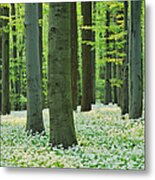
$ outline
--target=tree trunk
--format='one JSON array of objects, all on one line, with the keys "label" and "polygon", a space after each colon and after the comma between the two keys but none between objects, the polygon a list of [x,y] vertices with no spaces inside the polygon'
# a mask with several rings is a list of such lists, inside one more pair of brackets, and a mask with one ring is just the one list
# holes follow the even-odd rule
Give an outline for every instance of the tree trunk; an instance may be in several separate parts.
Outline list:
[{"label": "tree trunk", "polygon": [[110,83],[111,77],[111,62],[108,62],[108,61],[110,57],[108,54],[109,50],[109,42],[110,44],[108,37],[109,39],[110,34],[109,30],[110,24],[110,13],[108,9],[106,12],[106,36],[105,34],[106,40],[106,58],[105,73],[105,93],[104,102],[106,105],[110,103],[111,101],[112,103],[112,98],[111,85],[111,81]]},{"label": "tree trunk", "polygon": [[78,97],[78,89],[77,85],[78,75],[78,67],[77,50],[77,44],[78,46],[77,37],[77,19],[76,6],[76,2],[71,2],[71,77],[72,93],[72,102],[73,110],[76,110],[78,102],[77,103]]},{"label": "tree trunk", "polygon": [[[0,114],[1,116],[2,106],[2,32],[0,31]],[[2,22],[3,24],[1,17],[0,19],[0,29],[2,28]],[[0,6],[0,16],[4,15],[2,13],[2,9]]]},{"label": "tree trunk", "polygon": [[19,102],[20,100],[19,85],[20,83],[18,79],[20,78],[18,78],[19,74],[19,62],[17,60],[17,39],[16,32],[17,34],[16,29],[16,16],[15,5],[13,2],[11,5],[12,9],[11,13],[13,24],[12,29],[13,35],[12,33],[13,53],[13,59],[14,67],[13,71],[14,69],[15,81],[13,82],[15,89],[15,91],[14,92],[16,96],[16,101],[14,105],[14,109],[17,110],[21,109],[20,108]]},{"label": "tree trunk", "polygon": [[5,115],[10,113],[10,109],[9,92],[9,30],[8,26],[9,20],[9,8],[7,7],[3,7],[3,16],[4,16],[7,18],[3,20],[3,29],[4,27],[2,34],[2,114]]},{"label": "tree trunk", "polygon": [[26,39],[26,57],[27,77],[27,121],[26,130],[28,131],[32,131],[32,135],[38,132],[40,133],[44,131],[44,127],[42,117],[42,111],[41,90],[40,71],[39,50],[39,39],[38,18],[38,5],[35,3],[29,3],[25,4],[25,19]]},{"label": "tree trunk", "polygon": [[[96,90],[95,92],[96,88],[96,54],[95,47],[93,47],[92,54],[92,98],[91,103],[95,104],[96,98]],[[96,21],[95,17],[96,7],[96,2],[92,2],[93,7],[92,10],[93,10],[92,12],[93,26],[95,26],[95,19]],[[95,45],[96,40],[95,35],[95,31],[92,30],[92,41]]]},{"label": "tree trunk", "polygon": [[143,94],[142,96],[143,91],[142,78],[142,57],[141,52],[142,54],[141,41],[141,1],[131,1],[131,18],[130,41],[130,84],[129,104],[129,117],[132,118],[138,118],[142,116],[142,100]]},{"label": "tree trunk", "polygon": [[[92,92],[92,55],[91,46],[86,44],[85,41],[91,41],[92,39],[92,33],[91,29],[82,29],[82,42],[83,40],[82,47],[82,98],[81,107],[81,111],[87,111],[91,110]],[[82,2],[82,8],[83,22],[83,26],[92,26],[92,14],[91,16],[92,10],[92,3],[90,2]]]},{"label": "tree trunk", "polygon": [[43,18],[42,7],[42,3],[38,3],[38,12],[39,26],[39,51],[40,65],[40,69],[41,83],[41,88],[42,102],[42,108],[44,108],[44,103],[45,105],[44,100],[45,98],[43,92],[43,81],[42,83],[43,74],[42,70],[44,69],[42,69],[43,63],[43,59],[42,61],[43,57],[43,47],[42,32],[42,28],[43,24],[42,22]]},{"label": "tree trunk", "polygon": [[[115,84],[113,87],[113,103],[116,104],[118,103],[117,98],[117,88]],[[115,79],[116,79],[116,66],[117,66],[115,62],[113,63],[112,64],[112,78]],[[115,57],[114,56],[114,58],[115,58]]]},{"label": "tree trunk", "polygon": [[122,104],[121,102],[122,115],[123,115],[129,112],[129,90],[128,86],[129,88],[128,81],[128,67],[129,59],[128,61],[129,55],[129,51],[128,46],[129,48],[128,39],[128,3],[126,0],[124,3],[124,29],[127,33],[124,37],[126,41],[124,49],[125,54],[126,54],[123,64],[123,77],[122,94]]},{"label": "tree trunk", "polygon": [[[121,102],[122,96],[121,92],[122,88],[122,84],[118,84],[120,85],[116,88],[117,100],[118,107],[119,105],[121,108]],[[122,78],[122,66],[119,62],[116,66],[116,74],[117,80],[121,80]]]},{"label": "tree trunk", "polygon": [[75,133],[73,118],[72,108],[71,87],[71,38],[71,23],[70,19],[71,13],[71,8],[70,3],[64,3],[50,3],[49,22],[49,58],[48,56],[49,62],[49,71],[48,69],[49,75],[49,98],[50,120],[50,144],[51,142],[53,147],[62,144],[64,148],[68,148],[70,146],[77,144]]}]

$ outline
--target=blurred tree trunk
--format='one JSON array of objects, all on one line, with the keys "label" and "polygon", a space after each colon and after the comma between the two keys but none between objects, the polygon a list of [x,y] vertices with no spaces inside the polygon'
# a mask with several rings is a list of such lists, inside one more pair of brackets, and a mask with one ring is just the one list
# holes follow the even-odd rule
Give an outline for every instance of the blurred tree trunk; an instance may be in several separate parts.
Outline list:
[{"label": "blurred tree trunk", "polygon": [[2,40],[2,114],[5,115],[10,113],[10,100],[9,95],[10,97],[9,88],[9,29],[8,25],[9,21],[9,9],[6,5],[6,7],[3,7],[3,16],[7,17],[5,18],[7,19],[3,19],[3,23]]},{"label": "blurred tree trunk", "polygon": [[[95,104],[96,98],[96,90],[95,92],[96,88],[96,54],[95,47],[93,47],[92,54],[92,99],[91,103]],[[96,14],[96,2],[92,2],[92,25],[95,26],[96,17],[94,16],[96,16],[95,12]],[[96,40],[95,36],[95,32],[92,28],[92,41],[94,44],[95,45]]]},{"label": "blurred tree trunk", "polygon": [[78,83],[77,85],[78,77],[78,65],[77,52],[77,48],[78,48],[77,46],[78,44],[77,39],[78,41],[77,32],[77,17],[76,6],[76,2],[71,2],[71,78],[72,94],[72,104],[73,110],[76,110],[78,102]]},{"label": "blurred tree trunk", "polygon": [[40,133],[44,131],[44,128],[42,116],[42,109],[41,90],[40,69],[39,48],[39,39],[38,18],[38,4],[34,3],[29,3],[25,4],[25,19],[26,39],[26,56],[27,76],[27,119],[26,130],[28,131],[32,131],[32,135],[38,132]]},{"label": "blurred tree trunk", "polygon": [[[117,88],[115,84],[113,87],[113,100],[112,100],[114,104],[117,104],[118,103],[117,98]],[[115,79],[116,79],[116,66],[117,66],[115,62],[113,63],[112,64],[112,78]]]},{"label": "blurred tree trunk", "polygon": [[68,148],[70,146],[77,144],[74,125],[72,109],[71,74],[71,50],[70,52],[71,42],[71,3],[64,3],[50,3],[49,18],[49,40],[48,38],[49,46],[49,98],[50,120],[50,142],[53,146],[57,146],[62,144],[64,148]]},{"label": "blurred tree trunk", "polygon": [[[85,43],[87,41],[91,41],[92,39],[92,33],[91,29],[84,29],[83,27],[82,32],[82,42],[83,40],[82,47],[82,98],[81,107],[81,111],[87,111],[91,110],[92,94],[92,55],[91,46]],[[83,2],[81,3],[82,7],[83,22],[83,26],[92,26],[92,3],[90,2]]]},{"label": "blurred tree trunk", "polygon": [[42,3],[38,3],[38,12],[39,28],[39,53],[40,63],[40,67],[41,83],[41,87],[42,103],[42,108],[44,108],[45,104],[44,100],[45,100],[44,94],[43,91],[43,81],[42,83],[43,75],[43,46],[42,33],[43,21],[42,23],[43,19],[43,9],[42,5],[43,5]]},{"label": "blurred tree trunk", "polygon": [[20,87],[19,83],[20,84],[18,76],[19,76],[19,62],[17,60],[17,37],[16,32],[17,34],[16,29],[16,13],[15,4],[13,3],[11,4],[11,8],[12,12],[11,10],[12,21],[14,22],[12,28],[12,33],[13,31],[12,35],[13,51],[13,55],[14,69],[15,81],[13,83],[15,87],[15,92],[14,92],[16,96],[16,100],[14,105],[14,109],[17,110],[21,109],[20,108],[20,103],[19,105],[20,98],[19,85]]},{"label": "blurred tree trunk", "polygon": [[[120,83],[119,85],[116,89],[117,98],[117,102],[118,106],[121,106],[121,100],[122,96],[121,91],[122,86]],[[121,80],[122,78],[122,66],[119,62],[116,66],[116,74],[117,80]]]},{"label": "blurred tree trunk", "polygon": [[124,48],[124,53],[126,54],[123,64],[123,77],[122,94],[122,100],[121,105],[122,113],[123,115],[129,112],[129,87],[128,80],[129,80],[128,76],[129,72],[128,70],[129,56],[129,48],[128,31],[128,3],[126,0],[124,3],[124,29],[127,33],[124,37],[126,41]]},{"label": "blurred tree trunk", "polygon": [[130,9],[131,15],[131,20],[130,29],[130,54],[130,83],[129,88],[130,86],[129,95],[129,117],[132,118],[138,118],[142,116],[142,102],[143,96],[142,69],[142,56],[141,37],[141,1],[131,1],[131,11]]},{"label": "blurred tree trunk", "polygon": [[[0,114],[1,116],[2,106],[2,24],[3,22],[1,18],[0,19]],[[0,16],[2,16],[2,9],[0,6]]]},{"label": "blurred tree trunk", "polygon": [[[106,105],[110,103],[111,101],[112,103],[112,98],[111,85],[111,81],[110,83],[111,77],[111,62],[108,62],[108,61],[110,57],[110,55],[108,55],[109,49],[109,42],[110,44],[108,37],[109,39],[110,34],[109,30],[110,24],[110,13],[108,9],[107,8],[106,13],[106,35],[105,33],[106,41],[106,57],[105,72],[105,93],[104,102]],[[106,7],[108,8],[108,6]]]}]

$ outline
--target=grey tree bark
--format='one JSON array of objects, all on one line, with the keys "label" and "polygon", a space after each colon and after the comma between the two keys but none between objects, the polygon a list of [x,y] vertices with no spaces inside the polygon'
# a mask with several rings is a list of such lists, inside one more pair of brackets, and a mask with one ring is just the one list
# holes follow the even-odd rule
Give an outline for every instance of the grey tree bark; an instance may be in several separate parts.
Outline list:
[{"label": "grey tree bark", "polygon": [[10,94],[9,89],[9,30],[8,26],[9,20],[9,8],[7,7],[3,7],[3,16],[7,17],[5,18],[7,19],[3,19],[3,23],[2,40],[2,114],[5,115],[10,113],[10,103],[9,98]]},{"label": "grey tree bark", "polygon": [[[91,110],[92,94],[92,55],[91,46],[87,44],[83,43],[82,46],[82,94],[81,111],[87,111]],[[83,22],[83,26],[91,26],[92,24],[92,14],[91,16],[92,10],[92,3],[90,2],[82,2],[82,8]],[[91,29],[85,30],[87,29],[82,29],[82,41],[91,41],[92,39],[92,33]]]},{"label": "grey tree bark", "polygon": [[[110,84],[111,76],[111,62],[108,62],[106,59],[105,72],[105,91],[104,102],[106,105],[110,103],[111,101],[112,103],[112,98],[111,83]],[[110,13],[108,9],[107,9],[106,14],[106,35],[105,33],[106,39],[106,54],[107,52],[106,57],[107,59],[111,57],[108,55],[109,47],[109,39],[108,39],[110,35],[109,29],[110,25]],[[106,7],[108,8],[108,6]]]},{"label": "grey tree bark", "polygon": [[142,69],[142,57],[141,38],[141,1],[131,1],[131,6],[130,13],[131,11],[130,37],[130,79],[129,83],[130,81],[129,87],[130,85],[129,96],[129,117],[132,118],[138,118],[142,116],[142,102],[143,96]]},{"label": "grey tree bark", "polygon": [[39,28],[39,53],[40,63],[40,67],[41,83],[41,87],[42,103],[42,110],[44,107],[45,102],[44,101],[45,99],[43,91],[43,84],[42,80],[43,76],[43,67],[42,69],[43,65],[43,45],[42,34],[43,28],[42,30],[43,24],[43,11],[42,13],[43,9],[43,5],[42,3],[38,3],[38,12]]},{"label": "grey tree bark", "polygon": [[[0,114],[1,116],[2,106],[2,33],[0,30]],[[3,24],[1,17],[0,19],[0,29],[2,29],[2,22]],[[0,16],[2,16],[2,9],[0,6]]]},{"label": "grey tree bark", "polygon": [[78,103],[78,83],[77,85],[78,77],[78,57],[77,52],[78,46],[77,37],[78,39],[77,30],[77,17],[76,6],[76,2],[71,2],[71,78],[72,94],[72,104],[73,110],[76,110]]},{"label": "grey tree bark", "polygon": [[44,131],[44,128],[42,116],[42,109],[41,90],[40,69],[39,48],[39,39],[38,18],[38,4],[34,3],[26,3],[25,6],[25,19],[26,39],[26,55],[27,85],[27,119],[26,130],[28,131],[32,131],[32,135],[38,132],[40,133]]},{"label": "grey tree bark", "polygon": [[123,115],[129,112],[129,84],[128,82],[129,78],[128,76],[129,72],[128,68],[129,64],[128,65],[129,61],[129,42],[128,37],[129,39],[128,32],[128,1],[125,1],[124,4],[124,29],[127,33],[124,37],[126,41],[124,48],[124,51],[126,55],[123,63],[123,75],[122,79],[123,77],[122,93],[122,100],[121,105],[122,115]]},{"label": "grey tree bark", "polygon": [[50,142],[53,146],[57,146],[62,144],[64,148],[68,148],[70,146],[77,144],[74,125],[72,108],[71,87],[71,29],[71,20],[70,22],[71,14],[71,3],[64,3],[50,3],[49,18],[49,57],[48,55],[49,63],[48,68],[49,76],[49,98],[50,120]]},{"label": "grey tree bark", "polygon": [[16,14],[15,5],[13,2],[11,5],[11,11],[12,9],[11,13],[12,19],[14,23],[12,27],[12,32],[13,32],[12,36],[13,50],[14,67],[15,81],[13,82],[15,87],[14,88],[14,92],[16,95],[16,101],[14,107],[15,110],[20,110],[20,93],[19,88],[20,84],[19,79],[19,64],[17,60],[17,41],[16,26],[16,22],[15,24],[16,18]]},{"label": "grey tree bark", "polygon": [[[92,101],[91,101],[94,105],[96,101],[96,54],[95,47],[92,51]],[[95,22],[96,18],[95,16],[96,8],[96,2],[92,2],[92,15],[91,13],[92,17],[92,25],[95,26]],[[96,39],[96,35],[95,31],[92,30],[92,42],[95,43]]]}]

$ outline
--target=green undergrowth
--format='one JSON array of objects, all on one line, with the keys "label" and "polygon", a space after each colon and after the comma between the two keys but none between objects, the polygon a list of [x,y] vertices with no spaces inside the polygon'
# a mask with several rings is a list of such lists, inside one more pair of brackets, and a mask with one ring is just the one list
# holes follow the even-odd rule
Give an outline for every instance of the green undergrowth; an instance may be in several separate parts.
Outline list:
[{"label": "green undergrowth", "polygon": [[125,169],[144,170],[144,119],[138,119],[136,120],[128,119],[128,114],[122,118],[120,114],[120,109],[116,106],[104,106],[102,107],[94,108],[92,111],[83,113],[80,112],[74,113],[76,133],[78,141],[78,145],[65,150],[61,147],[51,149],[48,143],[49,142],[48,111],[44,110],[44,120],[46,128],[46,135],[42,135],[36,134],[36,136],[28,136],[25,132],[25,127],[26,119],[25,115],[19,115],[18,113],[7,116],[2,116],[1,129],[1,166],[20,167],[31,167],[64,168],[86,168],[109,169]]}]

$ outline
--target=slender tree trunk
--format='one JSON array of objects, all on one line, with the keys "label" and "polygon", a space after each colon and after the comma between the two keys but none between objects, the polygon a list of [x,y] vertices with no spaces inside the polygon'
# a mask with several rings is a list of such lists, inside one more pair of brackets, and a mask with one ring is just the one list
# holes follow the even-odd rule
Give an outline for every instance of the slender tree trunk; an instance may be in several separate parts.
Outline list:
[{"label": "slender tree trunk", "polygon": [[[25,64],[25,62],[23,62],[23,56],[24,46],[23,46],[21,47],[20,47],[18,51],[19,55],[19,64],[18,75],[18,79],[19,85],[18,86],[19,98],[20,96],[19,101],[19,110],[24,110],[28,109],[26,107],[26,103],[24,103],[20,101],[21,95],[25,97],[27,97],[26,92],[26,88],[22,85],[24,81],[23,76],[24,72],[23,74],[23,67]],[[18,39],[18,44],[25,44],[24,36],[18,36],[16,37],[20,39]]]},{"label": "slender tree trunk", "polygon": [[43,47],[42,32],[42,28],[43,24],[42,22],[43,18],[43,14],[42,12],[43,8],[42,7],[42,3],[38,3],[38,12],[39,26],[39,52],[40,64],[40,68],[41,82],[41,88],[42,102],[42,108],[44,108],[44,103],[45,105],[44,100],[45,98],[43,92],[43,84],[42,80],[43,76],[43,71],[42,73],[43,67],[42,69],[43,65]]},{"label": "slender tree trunk", "polygon": [[[91,110],[92,94],[92,57],[91,46],[86,44],[85,41],[91,41],[92,39],[92,33],[91,29],[85,30],[87,29],[82,29],[82,42],[83,40],[82,49],[82,98],[81,107],[81,111],[87,111]],[[90,2],[82,2],[82,8],[83,22],[83,26],[92,26],[92,17],[91,12],[92,14],[92,3]]]},{"label": "slender tree trunk", "polygon": [[[118,56],[118,53],[124,53],[124,49],[121,47],[118,46],[120,45],[116,45],[116,51],[117,51],[116,55],[116,59],[118,62],[118,64],[116,66],[116,76],[117,80],[121,81],[120,82],[117,87],[116,89],[117,95],[117,102],[118,106],[122,107],[120,106],[122,106],[121,102],[122,104],[122,68],[123,70],[122,64],[118,61],[120,61],[119,58],[123,59],[122,58],[119,54]],[[118,17],[117,16],[122,14],[123,15],[124,13],[123,9],[122,8],[118,10],[117,9],[116,16],[116,25],[119,26],[123,25],[122,24],[121,20],[122,21],[124,20],[123,16]],[[116,40],[118,41],[117,42],[118,44],[122,42],[122,39],[120,38]],[[125,30],[121,27],[120,28],[120,29],[118,33],[120,33],[124,31]]]},{"label": "slender tree trunk", "polygon": [[17,34],[16,29],[16,25],[15,20],[16,22],[16,16],[15,5],[13,2],[11,5],[12,9],[11,13],[12,19],[14,23],[12,28],[13,36],[12,34],[13,48],[13,53],[14,67],[15,65],[14,70],[15,80],[13,84],[14,84],[15,88],[15,91],[14,92],[16,96],[16,101],[14,105],[15,110],[19,110],[20,107],[19,106],[20,97],[19,90],[19,84],[20,82],[18,81],[19,71],[18,73],[19,69],[19,64],[17,60],[17,39],[16,32]]},{"label": "slender tree trunk", "polygon": [[72,102],[73,110],[76,110],[78,102],[77,103],[78,97],[78,89],[77,85],[78,75],[78,67],[77,50],[77,44],[78,46],[77,37],[77,19],[76,6],[76,2],[71,2],[71,77],[72,93]]},{"label": "slender tree trunk", "polygon": [[[96,98],[96,90],[95,92],[96,86],[96,54],[95,47],[92,51],[92,99],[91,103],[95,104]],[[95,26],[95,18],[96,6],[96,2],[92,2],[93,7],[92,10],[92,14],[93,26]],[[95,45],[96,40],[95,35],[95,31],[92,30],[92,41]]]},{"label": "slender tree trunk", "polygon": [[128,71],[128,66],[129,60],[128,62],[129,55],[128,50],[129,52],[128,46],[129,48],[128,39],[128,1],[125,1],[124,4],[124,29],[127,33],[124,37],[126,41],[125,48],[124,46],[124,51],[126,55],[123,63],[123,77],[122,94],[122,102],[121,104],[122,114],[125,114],[129,112],[129,91],[128,76],[129,72]]},{"label": "slender tree trunk", "polygon": [[2,34],[2,114],[5,115],[10,113],[10,109],[9,92],[9,30],[8,26],[9,20],[9,8],[7,7],[3,7],[3,16],[4,16],[7,18],[3,20],[3,29],[4,27]]},{"label": "slender tree trunk", "polygon": [[138,118],[142,116],[142,104],[143,92],[142,73],[142,59],[141,36],[141,1],[131,1],[131,19],[130,40],[130,81],[129,108],[129,117],[132,118]]},{"label": "slender tree trunk", "polygon": [[26,56],[27,76],[27,121],[26,130],[28,131],[32,131],[32,134],[35,134],[36,132],[40,132],[39,133],[44,131],[44,127],[42,117],[42,111],[41,90],[40,71],[39,50],[39,39],[38,18],[38,5],[35,3],[29,3],[25,4],[25,18],[26,38]]},{"label": "slender tree trunk", "polygon": [[[115,104],[119,103],[117,101],[117,88],[115,84],[113,87],[113,103]],[[112,78],[115,79],[116,79],[116,63],[114,63],[116,62],[112,63]]]},{"label": "slender tree trunk", "polygon": [[[1,116],[2,106],[2,32],[0,31],[0,114]],[[0,19],[0,29],[2,28],[2,22],[3,24],[1,17]],[[2,13],[2,9],[0,6],[0,16],[4,15]]]},{"label": "slender tree trunk", "polygon": [[38,13],[39,27],[39,51],[40,65],[40,70],[41,80],[42,78],[42,57],[43,53],[42,55],[43,51],[42,53],[43,48],[42,37],[42,21],[43,17],[42,10],[42,3],[38,3]]},{"label": "slender tree trunk", "polygon": [[108,55],[109,49],[109,39],[108,39],[110,35],[109,29],[110,25],[110,13],[108,9],[106,12],[106,36],[105,34],[106,38],[106,58],[105,73],[105,93],[104,102],[106,105],[110,103],[111,101],[112,103],[112,99],[111,84],[110,82],[111,78],[111,62],[108,62],[108,59],[111,57]]},{"label": "slender tree trunk", "polygon": [[48,56],[49,62],[49,71],[48,69],[49,75],[49,98],[50,120],[50,143],[52,143],[52,146],[56,146],[62,144],[64,148],[68,148],[70,146],[77,143],[74,126],[72,109],[71,86],[71,53],[70,49],[71,45],[71,23],[70,19],[71,13],[71,3],[64,3],[50,3],[49,22],[49,58]]},{"label": "slender tree trunk", "polygon": [[[122,96],[121,92],[122,86],[123,85],[119,84],[119,87],[116,88],[117,100],[118,107],[119,106],[121,106],[121,102]],[[121,80],[122,78],[122,66],[119,62],[116,66],[116,74],[117,80]]]}]

